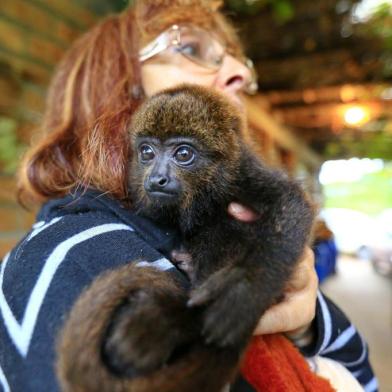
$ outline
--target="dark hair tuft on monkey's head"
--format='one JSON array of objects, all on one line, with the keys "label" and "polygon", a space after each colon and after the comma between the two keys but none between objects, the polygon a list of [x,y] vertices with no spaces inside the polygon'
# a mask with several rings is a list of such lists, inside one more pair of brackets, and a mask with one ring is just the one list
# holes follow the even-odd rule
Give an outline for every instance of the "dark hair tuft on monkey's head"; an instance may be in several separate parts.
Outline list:
[{"label": "dark hair tuft on monkey's head", "polygon": [[195,85],[185,84],[179,87],[167,89],[155,95],[145,103],[141,107],[135,115],[132,122],[131,129],[132,137],[149,136],[165,138],[179,135],[193,137],[199,140],[211,150],[222,155],[225,159],[238,160],[237,151],[239,154],[239,137],[245,125],[240,111],[221,94],[210,89]]}]

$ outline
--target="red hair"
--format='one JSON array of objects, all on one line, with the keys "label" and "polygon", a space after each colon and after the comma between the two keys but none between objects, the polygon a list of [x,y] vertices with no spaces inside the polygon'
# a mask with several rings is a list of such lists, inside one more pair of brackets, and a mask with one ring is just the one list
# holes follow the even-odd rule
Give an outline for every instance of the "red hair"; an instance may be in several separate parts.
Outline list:
[{"label": "red hair", "polygon": [[79,186],[90,186],[107,191],[120,198],[124,197],[126,193],[124,175],[128,154],[127,130],[130,117],[136,107],[137,100],[130,98],[130,92],[140,84],[140,68],[135,49],[134,19],[132,9],[125,14],[109,17],[75,42],[58,67],[49,89],[43,124],[44,133],[38,143],[27,152],[20,170],[20,195],[23,202],[28,197],[40,201],[66,194],[69,190]]},{"label": "red hair", "polygon": [[50,85],[42,128],[44,132],[37,144],[30,148],[23,160],[19,175],[19,198],[25,205],[28,201],[42,202],[54,197],[61,197],[77,187],[93,187],[122,200],[127,197],[127,164],[129,157],[128,127],[133,113],[140,102],[142,94],[138,42],[139,37],[143,44],[173,23],[184,21],[204,25],[224,36],[230,47],[239,47],[235,34],[231,27],[216,10],[217,2],[198,0],[139,0],[135,8],[131,8],[121,14],[108,17],[76,41],[59,65]]}]

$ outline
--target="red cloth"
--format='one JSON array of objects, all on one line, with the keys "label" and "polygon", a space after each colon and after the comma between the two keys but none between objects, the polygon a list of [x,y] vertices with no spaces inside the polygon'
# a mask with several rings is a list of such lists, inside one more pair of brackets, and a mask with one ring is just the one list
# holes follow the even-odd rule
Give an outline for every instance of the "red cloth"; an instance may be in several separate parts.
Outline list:
[{"label": "red cloth", "polygon": [[254,337],[246,352],[242,362],[241,371],[244,378],[259,392],[331,392],[335,390],[327,380],[318,376],[310,370],[309,366],[304,358],[293,344],[286,338],[282,335],[276,334],[274,335],[265,335],[262,337]]}]

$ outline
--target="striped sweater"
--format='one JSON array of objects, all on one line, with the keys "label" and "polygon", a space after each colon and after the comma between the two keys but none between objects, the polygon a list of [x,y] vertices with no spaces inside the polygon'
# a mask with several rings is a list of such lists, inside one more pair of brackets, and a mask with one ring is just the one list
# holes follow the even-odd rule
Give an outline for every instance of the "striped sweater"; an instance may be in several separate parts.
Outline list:
[{"label": "striped sweater", "polygon": [[[104,271],[131,262],[148,263],[174,274],[186,284],[185,278],[170,262],[167,257],[174,244],[175,236],[168,230],[138,216],[123,207],[118,201],[94,191],[89,191],[83,194],[77,193],[64,198],[50,201],[41,209],[31,230],[5,258],[0,266],[0,392],[38,392],[59,390],[54,371],[56,337],[72,305],[83,289],[93,281],[95,277]],[[377,383],[369,364],[366,344],[341,311],[320,293],[318,298],[316,324],[318,334],[316,343],[303,349],[305,356],[323,355],[341,362],[362,383],[369,392],[377,390]],[[240,380],[231,390],[252,391],[251,387]]]}]

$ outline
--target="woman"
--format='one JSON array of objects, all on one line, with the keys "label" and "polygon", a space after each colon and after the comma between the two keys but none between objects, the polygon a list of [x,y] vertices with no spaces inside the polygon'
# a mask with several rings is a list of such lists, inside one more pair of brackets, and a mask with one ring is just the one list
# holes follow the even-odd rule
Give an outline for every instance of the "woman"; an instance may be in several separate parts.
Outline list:
[{"label": "woman", "polygon": [[[107,19],[87,33],[75,43],[59,66],[50,87],[43,127],[45,133],[39,142],[30,149],[22,165],[20,175],[20,196],[25,203],[33,201],[43,204],[32,229],[2,262],[0,278],[0,347],[0,384],[4,391],[57,391],[58,385],[54,373],[55,339],[67,313],[82,290],[100,273],[138,258],[157,264],[176,273],[175,269],[166,258],[171,250],[170,235],[163,229],[136,216],[127,208],[126,165],[128,158],[127,128],[133,112],[142,99],[164,88],[186,81],[217,88],[241,106],[241,93],[252,87],[251,71],[245,65],[238,40],[232,28],[217,10],[220,2],[197,0],[155,1],[139,1],[135,9]],[[370,392],[377,388],[367,357],[367,349],[362,339],[340,310],[318,292],[311,251],[307,248],[282,302],[270,309],[259,322],[254,334],[284,332],[309,356],[324,355],[342,362]],[[252,221],[252,213],[243,206],[232,203],[228,210],[237,220]]]}]

